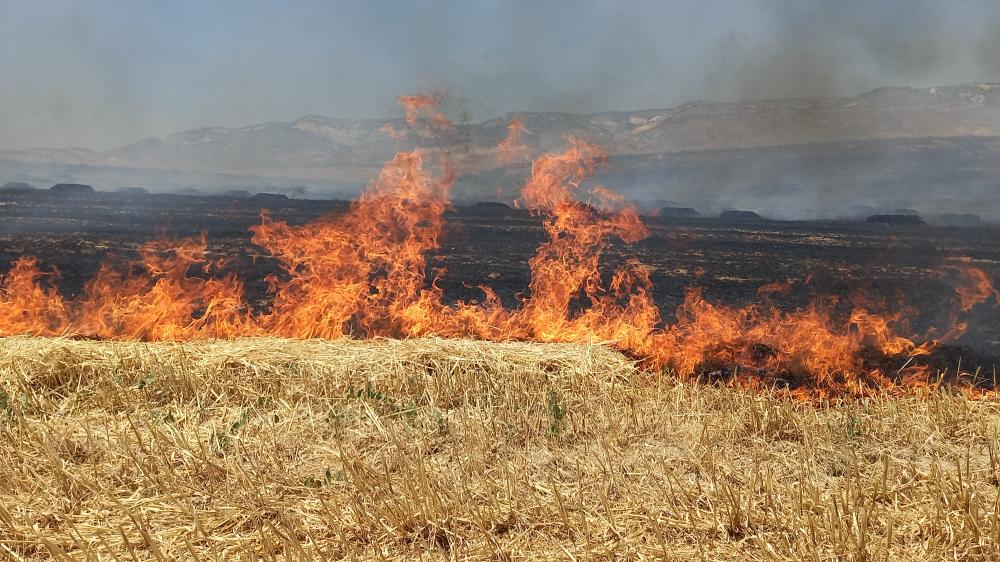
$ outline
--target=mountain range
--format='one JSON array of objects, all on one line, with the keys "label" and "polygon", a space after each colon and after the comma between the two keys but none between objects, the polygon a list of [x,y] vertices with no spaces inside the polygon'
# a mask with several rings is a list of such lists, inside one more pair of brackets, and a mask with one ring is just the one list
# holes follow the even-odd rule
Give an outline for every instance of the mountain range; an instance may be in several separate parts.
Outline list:
[{"label": "mountain range", "polygon": [[429,136],[400,119],[341,119],[312,115],[290,122],[272,122],[237,128],[209,127],[184,131],[162,138],[150,138],[107,151],[80,149],[0,150],[0,181],[26,181],[39,185],[67,181],[91,183],[104,190],[123,185],[143,185],[154,191],[197,189],[207,192],[238,188],[277,191],[296,188],[320,196],[349,196],[357,193],[395,152],[415,146],[448,153],[459,174],[454,197],[467,200],[511,198],[528,171],[528,161],[503,162],[496,150],[513,118],[521,119],[527,132],[522,137],[532,155],[560,149],[570,134],[603,146],[610,158],[596,179],[649,206],[682,205],[710,209],[740,207],[782,217],[838,215],[853,207],[899,207],[1000,216],[1000,84],[976,83],[928,88],[880,88],[855,97],[724,102],[698,101],[672,108],[587,114],[531,112],[504,115],[481,123],[463,123]]}]

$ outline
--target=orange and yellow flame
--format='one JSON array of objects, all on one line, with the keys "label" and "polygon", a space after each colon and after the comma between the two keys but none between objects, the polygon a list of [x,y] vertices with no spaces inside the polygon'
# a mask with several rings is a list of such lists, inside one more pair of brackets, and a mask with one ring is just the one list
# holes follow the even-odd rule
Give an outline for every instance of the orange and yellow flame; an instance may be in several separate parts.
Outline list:
[{"label": "orange and yellow flame", "polygon": [[514,117],[507,126],[507,136],[496,146],[497,158],[500,163],[509,163],[521,160],[527,158],[529,154],[529,150],[522,137],[526,133],[531,134],[524,126],[523,121],[520,117]]}]

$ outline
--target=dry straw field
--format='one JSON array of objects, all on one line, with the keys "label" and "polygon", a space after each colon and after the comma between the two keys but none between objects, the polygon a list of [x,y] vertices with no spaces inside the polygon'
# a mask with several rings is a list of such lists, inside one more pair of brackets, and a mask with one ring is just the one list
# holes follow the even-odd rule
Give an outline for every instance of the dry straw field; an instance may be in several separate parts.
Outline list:
[{"label": "dry straw field", "polygon": [[599,346],[476,342],[456,340],[301,341],[262,339],[176,344],[123,343],[18,337],[0,339],[0,560],[285,560],[392,559],[456,560],[717,560],[992,560],[1000,557],[1000,404],[945,391],[904,398],[878,397],[834,405],[807,404],[766,393],[675,381],[668,375],[641,372],[624,356]]}]

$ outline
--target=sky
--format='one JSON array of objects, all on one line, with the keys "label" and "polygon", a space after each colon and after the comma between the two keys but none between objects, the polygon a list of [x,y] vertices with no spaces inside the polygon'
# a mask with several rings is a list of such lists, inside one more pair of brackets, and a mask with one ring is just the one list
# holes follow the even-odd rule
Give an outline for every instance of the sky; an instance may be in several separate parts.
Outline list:
[{"label": "sky", "polygon": [[931,86],[1000,79],[1000,2],[981,0],[950,2],[926,0],[604,0],[492,0],[242,1],[0,0],[0,150],[33,147],[77,147],[108,149],[134,141],[203,126],[242,126],[270,121],[290,121],[309,114],[349,118],[399,116],[394,100],[399,94],[430,90],[447,92],[452,118],[479,121],[514,111],[591,112],[669,107],[697,99],[724,100],[855,95],[879,86]]}]

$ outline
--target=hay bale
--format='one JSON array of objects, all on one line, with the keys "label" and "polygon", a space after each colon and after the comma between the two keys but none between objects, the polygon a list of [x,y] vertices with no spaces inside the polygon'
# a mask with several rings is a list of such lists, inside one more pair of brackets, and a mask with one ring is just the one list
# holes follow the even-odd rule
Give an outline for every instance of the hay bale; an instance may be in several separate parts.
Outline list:
[{"label": "hay bale", "polygon": [[50,191],[56,194],[68,196],[81,196],[90,195],[95,193],[94,187],[86,184],[65,183],[53,185],[50,189]]},{"label": "hay bale", "polygon": [[924,224],[924,220],[919,215],[905,214],[878,214],[867,217],[866,222],[874,224],[881,224],[898,226],[915,225],[919,225]]},{"label": "hay bale", "polygon": [[720,213],[719,217],[723,219],[742,221],[750,221],[761,220],[762,218],[759,214],[753,211],[739,210],[726,210]]},{"label": "hay bale", "polygon": [[30,184],[25,182],[9,182],[0,187],[0,191],[11,192],[28,192],[35,191],[35,187]]},{"label": "hay bale", "polygon": [[689,218],[700,217],[701,215],[696,209],[688,207],[665,206],[660,208],[658,216],[665,218]]}]

